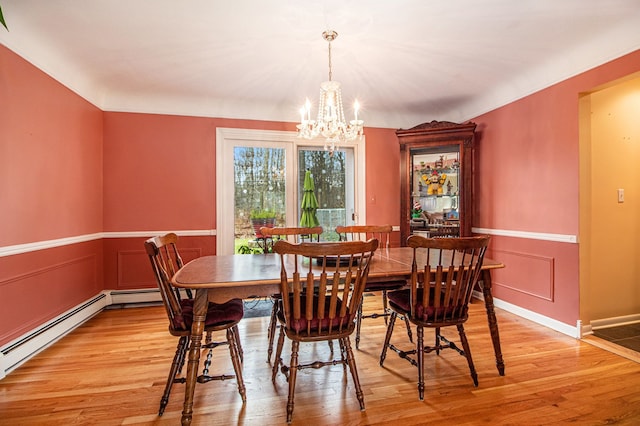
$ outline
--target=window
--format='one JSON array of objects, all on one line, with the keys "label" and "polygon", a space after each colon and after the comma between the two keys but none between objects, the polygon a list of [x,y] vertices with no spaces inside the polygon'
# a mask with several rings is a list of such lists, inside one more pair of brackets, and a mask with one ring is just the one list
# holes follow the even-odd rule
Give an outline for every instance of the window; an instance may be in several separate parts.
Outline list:
[{"label": "window", "polygon": [[310,170],[314,176],[316,196],[319,204],[317,215],[325,231],[324,239],[334,239],[332,232],[336,225],[355,223],[358,216],[364,217],[364,139],[356,143],[344,144],[332,157],[324,149],[324,142],[298,139],[294,132],[282,132],[220,128],[217,133],[216,165],[217,199],[217,254],[232,254],[238,241],[249,242],[255,240],[255,227],[259,228],[259,221],[252,225],[251,214],[263,216],[274,216],[275,226],[298,226],[300,213],[299,202],[302,198],[302,188],[306,169]]}]

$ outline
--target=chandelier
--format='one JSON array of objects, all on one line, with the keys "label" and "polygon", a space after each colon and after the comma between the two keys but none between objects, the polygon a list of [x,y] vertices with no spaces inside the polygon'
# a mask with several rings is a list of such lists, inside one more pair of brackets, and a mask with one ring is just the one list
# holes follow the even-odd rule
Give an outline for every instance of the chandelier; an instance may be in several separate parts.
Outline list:
[{"label": "chandelier", "polygon": [[338,35],[335,31],[327,30],[321,35],[328,42],[329,74],[329,80],[321,83],[317,120],[311,120],[311,104],[308,98],[305,104],[300,110],[301,123],[297,125],[299,137],[311,139],[321,136],[325,138],[325,149],[333,153],[336,147],[336,143],[353,140],[363,135],[363,121],[358,119],[359,104],[356,99],[354,106],[354,119],[347,123],[345,118],[342,101],[340,83],[332,80],[331,43]]}]

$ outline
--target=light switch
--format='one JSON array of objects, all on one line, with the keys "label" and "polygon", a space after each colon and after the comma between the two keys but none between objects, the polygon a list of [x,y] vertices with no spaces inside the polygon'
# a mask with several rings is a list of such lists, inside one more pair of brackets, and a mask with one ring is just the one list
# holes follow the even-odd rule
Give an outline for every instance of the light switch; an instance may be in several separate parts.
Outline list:
[{"label": "light switch", "polygon": [[617,190],[618,198],[618,203],[623,203],[624,201],[624,189],[619,189]]}]

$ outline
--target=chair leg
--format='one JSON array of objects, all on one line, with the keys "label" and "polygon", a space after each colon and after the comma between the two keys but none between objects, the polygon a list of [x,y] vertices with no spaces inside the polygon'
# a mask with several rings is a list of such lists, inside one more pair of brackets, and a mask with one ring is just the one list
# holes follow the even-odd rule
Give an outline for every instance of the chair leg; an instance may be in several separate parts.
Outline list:
[{"label": "chair leg", "polygon": [[284,331],[281,327],[280,330],[274,361],[272,369],[272,382],[276,383],[275,382],[276,376],[281,363],[282,347],[283,349],[285,334],[284,336]]},{"label": "chair leg", "polygon": [[417,325],[417,346],[416,348],[417,352],[418,374],[418,386],[419,400],[424,400],[424,340],[424,334],[423,327]]},{"label": "chair leg", "polygon": [[277,302],[274,300],[272,300],[273,304],[270,319],[268,331],[268,337],[269,341],[268,346],[268,352],[267,361],[269,364],[271,357],[273,350],[273,346],[277,325],[277,317],[276,319],[277,311]]},{"label": "chair leg", "polygon": [[356,395],[359,402],[361,411],[365,411],[365,406],[363,393],[360,384],[355,360],[353,352],[350,343],[349,336],[341,339],[342,347],[343,345],[346,351],[347,362],[354,382],[354,386],[356,391]]},{"label": "chair leg", "polygon": [[185,349],[182,351],[178,360],[178,366],[176,374],[176,376],[181,374],[186,359],[186,355],[188,347],[188,341],[186,345],[185,344]]},{"label": "chair leg", "polygon": [[385,325],[388,325],[387,315],[389,312],[387,295],[387,291],[385,290],[382,291],[383,310]]},{"label": "chair leg", "polygon": [[441,354],[440,353],[440,341],[441,343],[440,335],[440,327],[436,327],[435,330],[435,350],[437,355]]},{"label": "chair leg", "polygon": [[[363,311],[363,305],[362,301],[361,301],[358,308],[358,311],[356,315],[356,330],[355,343],[356,349],[359,349],[360,336],[362,319]],[[386,315],[385,317],[385,322],[386,320]]]},{"label": "chair leg", "polygon": [[291,359],[289,369],[289,391],[287,405],[287,423],[291,423],[294,406],[294,398],[295,388],[298,366],[298,359],[299,341],[292,341],[291,348]]},{"label": "chair leg", "polygon": [[242,363],[238,351],[238,337],[231,327],[226,330],[227,338],[230,354],[236,377],[237,384],[239,393],[240,393],[243,403],[246,402],[246,390],[243,379],[242,372]]},{"label": "chair leg", "polygon": [[397,314],[395,311],[392,311],[390,317],[388,325],[382,350],[379,363],[382,367],[386,356],[387,348],[388,348],[393,330]]},{"label": "chair leg", "polygon": [[244,355],[240,337],[239,332],[238,326],[236,324],[233,328],[232,326],[232,332],[234,333],[236,346],[240,360],[241,363],[245,362],[244,361],[243,355]]},{"label": "chair leg", "polygon": [[408,314],[402,315],[406,325],[408,337],[410,342],[413,343],[413,337],[409,319],[408,316]]},{"label": "chair leg", "polygon": [[343,369],[346,373],[347,366],[347,362],[344,362],[347,360],[346,349],[344,345],[344,343],[342,339],[339,339],[339,346],[340,350],[341,362],[343,366]]},{"label": "chair leg", "polygon": [[179,339],[173,361],[170,370],[163,395],[161,399],[158,415],[162,416],[168,402],[171,390],[176,377],[184,361],[185,356],[189,341],[188,336],[183,336]]},{"label": "chair leg", "polygon": [[471,376],[475,386],[478,387],[478,381],[477,374],[473,362],[470,349],[464,328],[462,324],[458,324],[457,327],[462,345],[463,347],[465,356],[467,360],[470,371]]}]

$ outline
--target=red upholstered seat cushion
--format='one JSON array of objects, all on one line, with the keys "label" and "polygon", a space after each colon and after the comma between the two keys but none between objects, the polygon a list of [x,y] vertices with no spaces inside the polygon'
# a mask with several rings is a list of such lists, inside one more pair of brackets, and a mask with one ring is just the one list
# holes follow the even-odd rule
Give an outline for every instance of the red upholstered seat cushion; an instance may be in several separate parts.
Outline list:
[{"label": "red upholstered seat cushion", "polygon": [[[305,317],[306,296],[301,296],[300,300],[301,308],[301,317],[297,320],[291,318],[291,324],[288,325],[290,329],[298,333],[306,331],[309,324],[312,332],[317,332],[320,327],[320,331],[328,331],[331,326],[332,331],[339,329],[342,323],[342,329],[345,329],[349,324],[349,322],[353,322],[355,318],[355,314],[351,314],[347,307],[345,317],[334,317],[332,321],[328,317],[330,301],[330,296],[325,296],[325,301],[324,318],[320,319],[316,316],[310,319]],[[286,325],[282,304],[282,299],[278,303],[278,318],[281,323]],[[319,296],[313,295],[313,312],[317,312],[318,308]],[[342,301],[337,299],[336,313],[340,312]],[[292,310],[292,305],[290,305]]]},{"label": "red upholstered seat cushion", "polygon": [[[241,320],[243,316],[243,303],[241,299],[236,298],[221,304],[209,302],[208,309],[205,321],[205,327],[222,325]],[[193,299],[181,299],[182,316],[174,318],[174,329],[179,330],[189,330],[193,322]],[[183,322],[186,327],[181,327]]]},{"label": "red upholstered seat cushion", "polygon": [[[432,306],[423,306],[421,302],[423,295],[423,288],[417,288],[417,303],[415,309],[415,319],[427,322],[437,319],[442,319],[445,314],[449,320],[453,320],[467,316],[467,307],[465,306],[460,312],[456,312],[457,305],[444,306],[444,292],[441,296],[441,306],[437,309]],[[403,289],[388,293],[388,299],[390,307],[401,314],[408,314],[411,312],[410,297],[410,289]],[[431,295],[429,299],[434,300],[433,294],[434,289],[430,288]],[[451,316],[455,313],[455,317]]]}]

